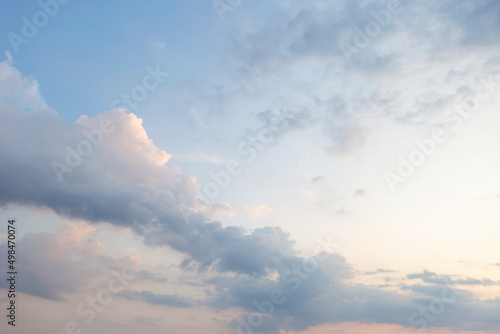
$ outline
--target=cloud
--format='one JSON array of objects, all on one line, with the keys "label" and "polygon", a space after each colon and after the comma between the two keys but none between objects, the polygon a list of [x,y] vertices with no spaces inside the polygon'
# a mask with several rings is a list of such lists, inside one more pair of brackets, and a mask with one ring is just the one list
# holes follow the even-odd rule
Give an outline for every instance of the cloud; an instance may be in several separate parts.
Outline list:
[{"label": "cloud", "polygon": [[424,282],[426,283],[441,284],[449,284],[453,282],[449,276],[441,275],[437,275],[436,273],[428,271],[429,270],[425,270],[421,273],[409,274],[407,276],[408,279],[420,279]]},{"label": "cloud", "polygon": [[137,316],[134,318],[137,323],[143,325],[158,326],[158,323],[162,321],[162,318],[156,317]]},{"label": "cloud", "polygon": [[328,181],[327,177],[323,176],[317,176],[310,180],[310,183],[314,185],[327,185],[328,183]]},{"label": "cloud", "polygon": [[397,271],[393,270],[383,269],[380,268],[374,271],[365,272],[365,275],[382,274],[389,273],[393,273]]},{"label": "cloud", "polygon": [[485,286],[494,285],[500,285],[500,282],[496,282],[488,278],[477,279],[468,277],[455,279],[448,275],[439,275],[433,272],[427,271],[429,270],[425,270],[421,273],[409,274],[407,276],[408,279],[421,279],[425,283],[441,285],[451,284],[456,285],[481,285]]},{"label": "cloud", "polygon": [[[245,311],[239,318],[235,318],[231,323],[234,327],[240,323],[240,319],[247,320],[250,314],[261,313],[268,313],[264,318],[264,325],[255,329],[259,332],[279,333],[279,329],[301,331],[311,327],[326,323],[336,323],[352,321],[357,321],[369,323],[392,323],[407,325],[408,315],[412,313],[415,307],[409,299],[402,294],[371,288],[361,285],[354,287],[344,282],[351,277],[352,273],[342,257],[337,255],[333,255],[319,264],[318,270],[309,273],[303,272],[295,274],[282,273],[280,281],[260,279],[256,280],[244,280],[240,278],[232,280],[224,280],[222,284],[217,284],[227,288],[213,300],[208,306],[225,308],[229,305],[237,306]],[[283,293],[283,303],[270,307],[271,293],[278,290]]]},{"label": "cloud", "polygon": [[[62,226],[54,233],[28,233],[15,244],[20,251],[16,260],[17,265],[22,277],[19,281],[18,290],[25,293],[52,300],[64,300],[67,296],[81,291],[88,288],[97,281],[106,281],[110,276],[113,270],[121,273],[123,268],[131,272],[135,272],[140,264],[132,257],[114,258],[106,255],[106,250],[99,242],[92,240],[91,235],[95,228],[85,223],[69,223]],[[143,271],[143,275],[152,275],[148,271]],[[7,288],[3,280],[0,287]]]},{"label": "cloud", "polygon": [[[186,254],[202,268],[213,265],[220,270],[238,272],[254,275],[263,275],[277,267],[282,260],[295,253],[288,235],[278,228],[261,228],[249,234],[241,227],[222,227],[221,223],[210,220],[201,213],[208,208],[202,201],[198,185],[193,177],[182,174],[179,169],[172,169],[165,166],[171,156],[155,146],[141,125],[142,121],[132,114],[125,114],[121,111],[108,111],[91,118],[83,115],[73,124],[67,123],[56,115],[41,113],[25,113],[21,107],[14,109],[4,106],[0,111],[1,124],[9,130],[2,132],[0,155],[6,157],[0,166],[0,183],[13,191],[0,193],[0,207],[13,203],[24,205],[50,208],[61,215],[94,223],[107,222],[118,226],[131,228],[134,232],[143,237],[146,244],[153,246],[167,245]],[[104,133],[89,155],[81,156],[81,163],[71,166],[71,172],[64,173],[60,183],[53,167],[54,162],[67,163],[69,148],[77,151],[81,142],[92,142],[85,133],[96,131],[104,120],[113,125],[111,133]],[[178,205],[184,205],[197,211],[186,221]],[[4,64],[9,72],[16,73],[16,69]],[[1,76],[0,80],[10,80],[9,76]]]},{"label": "cloud", "polygon": [[164,42],[160,40],[155,38],[156,39],[151,39],[149,42],[149,44],[152,50],[155,50],[162,51],[166,50],[166,46],[165,42]]},{"label": "cloud", "polygon": [[165,283],[169,282],[167,278],[157,274],[144,270],[140,270],[135,276],[135,280],[153,281],[154,282]]},{"label": "cloud", "polygon": [[[39,112],[50,113],[54,112],[46,103],[40,93],[38,82],[32,78],[28,77],[23,77],[19,71],[13,67],[13,60],[8,52],[6,52],[7,61],[0,62],[0,72],[2,76],[0,83],[0,110],[21,110],[27,113]],[[1,131],[8,131],[3,126]]]},{"label": "cloud", "polygon": [[159,305],[175,307],[186,308],[192,306],[193,302],[189,299],[181,297],[174,295],[156,294],[149,291],[135,291],[127,290],[120,293],[120,295],[130,300],[141,300],[147,303],[154,305]]},{"label": "cloud", "polygon": [[193,263],[197,269],[203,269],[213,265],[219,270],[245,274],[256,277],[265,276],[275,270],[283,267],[288,262],[294,259],[296,252],[293,248],[294,242],[289,239],[289,235],[277,227],[266,227],[255,229],[251,234],[247,234],[243,228],[233,226],[222,228],[220,223],[205,223],[207,224],[195,226],[200,236],[190,236],[190,240],[180,240],[173,235],[161,233],[156,236],[154,241],[152,236],[145,240],[154,244],[161,244],[176,243],[174,248],[182,250],[191,256],[183,262],[183,268],[193,268]]},{"label": "cloud", "polygon": [[[269,128],[277,114],[285,114],[289,120],[289,127],[275,133],[272,144],[276,145],[289,133],[309,129],[321,135],[314,138],[332,156],[352,154],[367,146],[381,125],[411,124],[418,127],[443,125],[443,113],[459,102],[478,86],[478,80],[500,74],[500,59],[498,55],[498,44],[490,41],[497,39],[498,22],[495,18],[500,7],[494,0],[457,2],[452,0],[423,4],[402,0],[399,13],[391,15],[390,23],[383,27],[378,35],[347,60],[340,46],[343,42],[355,45],[355,36],[370,22],[377,22],[372,12],[387,11],[389,1],[375,0],[371,1],[355,0],[351,1],[317,2],[292,0],[287,2],[270,0],[271,11],[266,17],[255,20],[247,18],[233,22],[222,43],[227,46],[223,66],[218,73],[217,80],[186,84],[186,106],[180,109],[196,131],[192,135],[199,136],[215,126],[219,120],[225,122],[235,119],[254,119],[264,122],[262,129]],[[234,126],[244,139],[249,132],[244,122],[233,122]],[[233,133],[224,138],[227,133],[209,132],[212,140],[231,140]]]},{"label": "cloud", "polygon": [[[299,275],[296,271],[314,259],[301,257],[290,235],[280,228],[268,226],[249,231],[237,226],[224,226],[204,214],[209,207],[202,201],[196,179],[168,166],[170,155],[154,145],[136,116],[118,111],[107,111],[94,117],[81,116],[75,123],[68,123],[49,110],[43,101],[34,80],[22,76],[9,62],[3,62],[0,68],[0,87],[8,87],[12,80],[22,92],[7,89],[3,93],[0,105],[0,156],[4,157],[0,164],[0,182],[9,192],[0,192],[0,208],[12,204],[49,208],[60,215],[86,221],[92,224],[106,223],[129,228],[149,246],[167,246],[186,254],[181,267],[188,272],[201,273],[198,279],[212,289],[204,304],[219,309],[240,309],[243,317],[256,312],[254,301],[266,300],[276,287],[286,293],[286,300],[273,314],[266,317],[266,324],[258,330],[272,332],[291,329],[300,331],[320,324],[346,322],[384,323],[407,325],[408,318],[425,299],[413,298],[418,295],[435,296],[437,287],[419,286],[404,287],[405,293],[349,283],[355,273],[340,254],[327,254],[316,269]],[[91,227],[87,226],[83,230],[72,228],[60,232],[56,237],[48,234],[28,235],[23,248],[27,254],[50,254],[50,259],[36,263],[35,258],[24,258],[27,285],[20,288],[34,295],[56,300],[82,288],[101,269],[121,262],[102,255],[97,244],[86,239]],[[451,308],[442,322],[443,326],[460,326],[471,324],[478,328],[498,329],[499,300],[480,301],[464,293],[468,298],[458,307]],[[67,163],[69,148],[77,151],[84,141],[93,143],[87,134],[101,127],[102,122],[108,122],[109,132],[93,138],[97,144],[65,173],[61,183],[53,168],[53,162]],[[164,295],[146,291],[128,291],[125,297],[132,300],[142,300],[150,304],[189,307],[194,305],[192,301],[175,295]],[[336,115],[347,130],[364,131],[354,119],[340,111]],[[446,278],[429,272],[410,277],[438,283]],[[342,148],[352,149],[358,144],[357,139],[351,142],[349,136],[333,139]],[[315,27],[314,17],[306,13],[298,19]],[[320,49],[321,44],[312,37],[303,40]],[[186,217],[179,209],[180,204],[191,209]],[[295,52],[302,53],[300,43],[293,46],[288,46]],[[465,309],[479,306],[477,310],[464,316]],[[347,13],[351,13],[358,7],[348,4]],[[141,274],[146,279],[158,279],[155,275]],[[258,57],[267,57],[262,50],[257,49]],[[263,41],[272,44],[272,37]],[[349,128],[353,123],[360,128]],[[53,272],[61,274],[54,279]]]},{"label": "cloud", "polygon": [[[232,67],[234,86],[240,87],[237,96],[246,91],[253,100],[257,96],[264,100],[285,101],[282,105],[300,105],[302,126],[318,128],[329,141],[325,149],[332,155],[349,154],[365,146],[370,139],[371,129],[376,129],[381,120],[419,125],[442,123],[442,114],[478,85],[479,79],[500,73],[500,60],[498,53],[498,37],[500,4],[493,0],[457,2],[450,0],[424,4],[401,0],[399,13],[391,15],[390,22],[363,47],[356,46],[355,37],[370,22],[377,22],[373,12],[387,11],[389,1],[354,1],[317,2],[303,1],[274,2],[274,10],[266,19],[255,22],[246,19],[232,29],[228,60]],[[347,60],[340,46],[348,42],[359,50]]]},{"label": "cloud", "polygon": [[366,191],[363,189],[358,189],[354,192],[354,196],[359,196],[363,197],[366,196]]}]

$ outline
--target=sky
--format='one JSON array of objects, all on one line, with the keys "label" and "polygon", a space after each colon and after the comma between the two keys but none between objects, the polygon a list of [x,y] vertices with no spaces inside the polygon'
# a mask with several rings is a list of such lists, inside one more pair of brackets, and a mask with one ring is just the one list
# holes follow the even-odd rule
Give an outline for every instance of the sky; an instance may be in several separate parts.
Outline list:
[{"label": "sky", "polygon": [[[111,1],[27,0],[0,2],[0,303],[2,310],[1,333],[130,333],[215,334],[432,333],[445,334],[500,333],[500,260],[498,256],[500,228],[500,112],[500,2],[493,0],[182,0]],[[15,226],[15,283],[8,280],[9,238]],[[14,301],[15,317],[8,308]]]}]

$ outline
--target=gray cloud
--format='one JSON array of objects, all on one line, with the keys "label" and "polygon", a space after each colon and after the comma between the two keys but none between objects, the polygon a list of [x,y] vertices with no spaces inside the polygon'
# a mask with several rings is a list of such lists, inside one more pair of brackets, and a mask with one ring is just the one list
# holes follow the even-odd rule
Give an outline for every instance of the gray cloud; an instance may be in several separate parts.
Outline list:
[{"label": "gray cloud", "polygon": [[[392,15],[390,24],[383,28],[378,36],[372,38],[368,46],[361,49],[347,62],[339,45],[345,42],[353,44],[358,28],[363,30],[368,22],[376,20],[371,13],[388,9],[388,1],[356,1],[327,2],[299,1],[277,2],[273,13],[255,29],[237,26],[232,30],[228,61],[233,67],[235,85],[241,85],[242,92],[252,87],[248,94],[254,99],[255,95],[269,99],[269,87],[277,87],[271,91],[274,96],[287,97],[288,104],[300,103],[307,126],[319,127],[330,141],[327,151],[333,155],[349,153],[364,145],[369,140],[371,121],[375,116],[385,118],[389,121],[411,123],[419,125],[442,123],[442,114],[478,85],[477,80],[500,72],[500,60],[498,53],[498,37],[500,4],[493,0],[476,1],[470,0],[459,2],[448,0],[437,3],[401,1],[401,13]],[[468,60],[467,65],[462,61],[465,54]]]},{"label": "gray cloud", "polygon": [[327,177],[323,176],[319,176],[312,178],[310,181],[311,184],[318,185],[324,185],[328,183]]},{"label": "gray cloud", "polygon": [[[225,81],[187,83],[183,90],[189,92],[185,108],[176,108],[190,115],[193,103],[197,104],[195,109],[202,119],[218,119],[223,123],[232,118],[251,113],[268,125],[272,107],[288,109],[294,117],[286,131],[277,132],[275,145],[285,133],[312,127],[328,139],[324,149],[331,155],[350,154],[369,143],[371,129],[377,126],[373,119],[383,119],[389,122],[408,123],[419,126],[441,125],[443,112],[452,107],[477,86],[479,79],[500,73],[500,60],[497,40],[499,4],[493,0],[476,1],[468,0],[459,2],[447,0],[436,3],[401,0],[401,11],[391,16],[390,24],[382,28],[380,34],[372,38],[367,47],[362,48],[347,61],[340,47],[343,42],[353,44],[358,29],[363,30],[368,22],[376,21],[372,13],[387,10],[389,1],[342,0],[333,2],[292,0],[287,2],[271,1],[274,9],[264,21],[253,22],[246,19],[234,24],[221,42],[227,45],[227,55],[219,74]],[[238,140],[250,131],[246,128],[240,128]],[[224,139],[211,137],[212,140],[224,141]]]},{"label": "gray cloud", "polygon": [[[1,66],[0,135],[0,183],[9,192],[0,192],[0,207],[14,204],[49,208],[63,216],[83,219],[95,224],[105,222],[130,228],[149,245],[166,245],[186,254],[185,270],[214,270],[219,274],[205,281],[215,290],[205,304],[219,309],[238,308],[247,313],[256,311],[252,301],[267,298],[271,290],[277,287],[287,291],[287,302],[274,313],[259,330],[273,332],[283,329],[303,330],[314,325],[347,321],[385,323],[407,325],[409,315],[439,293],[439,286],[403,286],[405,293],[346,283],[354,275],[344,258],[333,254],[293,292],[289,284],[269,278],[303,262],[289,235],[279,228],[267,227],[250,232],[238,227],[224,227],[204,214],[205,204],[200,201],[199,188],[194,179],[168,166],[168,155],[153,144],[135,116],[109,111],[92,118],[84,117],[69,124],[53,113],[40,96],[35,82],[23,77],[6,61]],[[372,19],[370,11],[386,8],[386,2],[372,1],[304,2],[292,1],[289,6],[279,7],[259,29],[234,29],[230,62],[239,74],[234,79],[239,90],[235,95],[250,94],[265,96],[270,91],[281,96],[280,101],[291,100],[290,104],[298,106],[292,129],[318,125],[330,142],[329,153],[348,153],[363,145],[369,138],[368,116],[381,115],[397,122],[436,123],[436,115],[453,103],[457,95],[472,87],[476,78],[498,71],[498,16],[500,5],[497,1],[446,1],[424,3],[404,1],[404,10],[384,32],[348,66],[338,44],[353,37],[354,29]],[[464,291],[465,298],[451,307],[435,325],[474,330],[499,329],[499,299],[480,301]],[[66,161],[66,146],[74,148],[85,138],[84,132],[95,128],[104,119],[110,119],[116,128],[60,182],[52,168],[53,161]],[[80,283],[64,275],[52,286],[38,287],[35,278],[31,283],[32,293],[46,298],[61,299],[64,292],[79,289]],[[181,297],[143,292],[128,292],[127,298],[159,305],[187,307],[193,304]],[[421,279],[435,285],[444,284],[449,276],[426,272],[410,275],[408,279]],[[210,129],[203,121],[205,117],[197,112],[190,117],[194,127]],[[179,203],[195,210],[186,221],[178,210]],[[299,78],[294,74],[301,65],[311,70]],[[45,281],[44,272],[28,272],[31,276]],[[268,112],[259,115],[267,125],[270,119]],[[465,65],[460,61],[465,54],[471,61]],[[228,94],[216,97],[225,104]],[[474,280],[464,279],[462,283],[473,284]],[[27,260],[34,269],[42,269]],[[221,113],[211,109],[206,113]],[[61,270],[54,265],[50,270]]]},{"label": "gray cloud", "polygon": [[440,285],[450,284],[457,285],[481,285],[485,286],[492,285],[499,285],[500,282],[496,282],[488,278],[477,279],[468,277],[455,279],[448,275],[439,275],[433,272],[427,271],[429,270],[425,270],[421,273],[409,274],[407,276],[408,279],[419,279],[426,283]]},{"label": "gray cloud", "polygon": [[358,189],[354,192],[354,196],[364,196],[366,195],[366,191],[363,189]]},{"label": "gray cloud", "polygon": [[395,270],[391,270],[379,268],[380,269],[378,269],[374,271],[365,272],[366,275],[383,274],[386,273],[392,273],[396,272]]},{"label": "gray cloud", "polygon": [[187,298],[180,297],[176,295],[156,294],[149,291],[135,291],[127,290],[120,293],[120,295],[130,300],[141,300],[147,303],[154,305],[159,305],[175,307],[186,308],[192,306],[193,302]]}]

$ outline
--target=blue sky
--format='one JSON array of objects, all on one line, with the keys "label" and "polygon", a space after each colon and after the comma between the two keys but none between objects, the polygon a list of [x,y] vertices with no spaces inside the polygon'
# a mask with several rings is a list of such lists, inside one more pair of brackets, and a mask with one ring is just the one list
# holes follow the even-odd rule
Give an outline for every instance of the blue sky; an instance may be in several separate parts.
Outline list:
[{"label": "blue sky", "polygon": [[[464,1],[303,0],[83,1],[44,0],[0,3],[0,153],[0,246],[6,255],[7,220],[13,217],[18,221],[20,315],[16,329],[2,321],[2,333],[57,333],[74,329],[96,333],[120,332],[129,333],[316,333],[491,333],[500,331],[500,261],[497,255],[500,188],[499,121],[500,53],[498,38],[500,7],[495,0]],[[0,304],[8,303],[6,282],[0,284]],[[28,31],[38,21],[37,32]]]},{"label": "blue sky", "polygon": [[[96,115],[97,111],[108,108],[111,101],[124,90],[142,77],[142,70],[146,65],[159,63],[172,74],[170,85],[209,74],[211,64],[220,60],[214,53],[217,18],[206,14],[211,8],[211,4],[194,1],[185,1],[182,6],[175,2],[162,2],[158,1],[147,4],[135,3],[110,2],[105,4],[94,2],[87,3],[73,2],[61,6],[61,15],[57,14],[58,19],[51,19],[29,44],[19,46],[19,53],[15,53],[7,38],[2,40],[2,49],[11,51],[19,64],[20,70],[27,71],[37,78],[38,82],[47,82],[44,95],[54,108],[65,110],[64,117],[73,121],[82,114]],[[30,17],[29,13],[35,13],[41,8],[35,0],[22,3],[2,3],[2,11],[11,13],[2,23],[2,30],[16,33],[20,32],[23,24],[19,17]],[[95,96],[92,100],[93,105],[89,105],[88,94]],[[163,43],[166,47],[154,47],[155,43]],[[188,66],[184,60],[191,59]],[[112,53],[116,57],[107,57]]]}]

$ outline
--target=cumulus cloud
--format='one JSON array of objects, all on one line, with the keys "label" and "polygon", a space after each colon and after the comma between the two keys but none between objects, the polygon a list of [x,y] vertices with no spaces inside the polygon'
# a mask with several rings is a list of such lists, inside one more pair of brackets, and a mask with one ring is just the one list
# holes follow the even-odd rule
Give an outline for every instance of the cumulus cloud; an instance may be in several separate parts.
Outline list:
[{"label": "cumulus cloud", "polygon": [[[148,137],[138,117],[120,111],[107,111],[93,118],[82,116],[73,124],[67,123],[56,115],[39,112],[28,113],[20,106],[4,105],[0,111],[1,124],[8,130],[2,132],[0,155],[7,157],[0,166],[0,182],[11,191],[0,194],[0,205],[5,206],[12,203],[49,208],[61,215],[85,220],[93,223],[106,222],[119,226],[128,227],[144,238],[146,244],[156,246],[166,245],[189,255],[187,262],[195,261],[201,268],[214,265],[221,270],[238,272],[254,275],[264,275],[275,268],[283,259],[294,254],[293,243],[285,232],[278,228],[261,228],[249,234],[241,227],[222,227],[220,222],[210,220],[202,213],[208,209],[200,198],[199,187],[193,177],[182,174],[180,170],[166,167],[170,155],[156,147]],[[179,208],[180,204],[193,210],[186,220]],[[245,209],[250,214],[263,214],[263,206]],[[22,77],[11,65],[3,63],[8,72],[16,73],[17,78]],[[60,163],[65,169],[54,169],[54,162]],[[106,122],[106,130],[97,135],[97,131],[102,130],[102,122]],[[5,92],[5,99],[18,97]],[[10,76],[3,75],[0,79],[10,81]],[[83,142],[87,143],[87,148],[79,150]],[[57,170],[65,170],[59,176]],[[80,154],[80,159],[75,158],[76,153]]]},{"label": "cumulus cloud", "polygon": [[[432,298],[439,298],[439,286],[403,286],[403,292],[349,284],[354,272],[343,257],[337,254],[329,254],[314,271],[300,276],[294,272],[308,261],[298,253],[290,236],[280,228],[264,227],[250,232],[235,226],[224,227],[208,215],[210,208],[203,202],[195,178],[167,166],[171,155],[154,145],[137,117],[119,110],[104,112],[94,117],[82,116],[74,123],[67,123],[44,103],[35,80],[21,75],[8,60],[0,64],[0,157],[0,184],[10,191],[0,193],[0,207],[14,204],[49,208],[63,216],[85,220],[92,224],[105,222],[131,229],[150,246],[168,246],[186,255],[182,268],[199,272],[214,270],[217,274],[204,281],[214,290],[207,296],[206,305],[219,309],[238,308],[247,314],[256,312],[254,301],[266,300],[273,289],[282,289],[287,299],[273,314],[266,316],[266,323],[259,331],[299,330],[325,323],[347,322],[386,323],[408,325],[408,316]],[[363,145],[369,138],[368,124],[377,116],[400,122],[437,123],[436,112],[453,104],[459,94],[470,91],[478,78],[498,73],[500,66],[497,43],[500,6],[496,1],[444,1],[424,4],[403,1],[403,10],[381,34],[349,64],[338,45],[353,38],[353,33],[372,19],[371,10],[385,9],[386,1],[357,1],[279,2],[279,8],[255,29],[235,29],[230,62],[240,75],[233,79],[242,94],[277,93],[293,107],[289,130],[316,125],[329,140],[328,151],[333,154],[348,153]],[[26,271],[33,279],[25,291],[42,297],[59,300],[68,292],[78,290],[103,261],[98,262],[85,274],[78,260],[68,261],[68,255],[88,254],[90,258],[99,258],[98,246],[78,238],[80,231],[64,232],[55,240],[50,235],[28,236],[34,255],[44,247],[53,250],[54,263],[48,262],[46,271],[28,258]],[[462,303],[454,304],[434,325],[456,327],[471,324],[469,329],[499,329],[499,299],[480,301],[464,290]],[[189,307],[193,302],[175,295],[162,295],[147,291],[129,291],[125,296],[132,300],[142,300],[150,304]],[[443,284],[445,277],[425,272],[419,278],[434,284]],[[198,109],[194,110],[195,127],[209,129]],[[272,126],[271,112],[258,114],[266,126]],[[58,281],[45,276],[54,271],[64,272]],[[189,208],[187,215],[178,206]],[[70,253],[74,244],[78,253]],[[78,277],[69,276],[74,269]],[[459,284],[474,282],[466,279]]]},{"label": "cumulus cloud", "polygon": [[[13,66],[13,59],[7,51],[6,53],[7,60],[0,63],[0,71],[1,75],[0,86],[0,108],[3,110],[21,110],[27,113],[37,112],[52,113],[54,112],[46,103],[41,95],[37,81],[30,77],[23,77],[21,73]],[[2,131],[8,130],[2,127]]]}]

